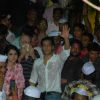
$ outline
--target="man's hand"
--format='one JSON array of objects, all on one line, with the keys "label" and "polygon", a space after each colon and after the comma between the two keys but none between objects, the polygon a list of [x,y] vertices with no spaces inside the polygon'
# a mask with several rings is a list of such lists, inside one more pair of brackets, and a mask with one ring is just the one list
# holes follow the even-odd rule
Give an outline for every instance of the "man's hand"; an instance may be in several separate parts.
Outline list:
[{"label": "man's hand", "polygon": [[61,33],[61,37],[65,38],[63,39],[69,38],[69,34],[70,28],[69,29],[67,25],[64,25]]}]

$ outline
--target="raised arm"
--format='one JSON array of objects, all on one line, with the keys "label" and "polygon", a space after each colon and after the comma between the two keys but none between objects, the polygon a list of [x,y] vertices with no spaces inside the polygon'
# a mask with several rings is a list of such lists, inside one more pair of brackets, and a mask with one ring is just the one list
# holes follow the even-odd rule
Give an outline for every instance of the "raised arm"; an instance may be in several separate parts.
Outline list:
[{"label": "raised arm", "polygon": [[65,25],[64,24],[63,29],[61,33],[61,37],[63,37],[65,42],[64,47],[65,51],[67,49],[70,49],[69,36],[70,27],[69,29],[67,25]]}]

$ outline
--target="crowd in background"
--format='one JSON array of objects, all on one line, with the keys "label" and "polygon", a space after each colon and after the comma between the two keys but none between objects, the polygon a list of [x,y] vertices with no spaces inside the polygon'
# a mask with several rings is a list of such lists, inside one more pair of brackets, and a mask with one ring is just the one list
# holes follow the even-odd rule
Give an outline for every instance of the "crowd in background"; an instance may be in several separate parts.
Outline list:
[{"label": "crowd in background", "polygon": [[[13,16],[8,12],[4,11],[0,13],[0,100],[99,100],[100,98],[100,67],[100,32],[99,13],[100,12],[96,11],[94,28],[93,28],[89,19],[88,14],[89,10],[87,5],[83,4],[78,10],[76,6],[75,13],[70,7],[65,9],[61,5],[57,2],[51,0],[50,4],[45,9],[31,2],[31,3],[27,10],[25,23],[19,27],[15,33],[12,31],[13,25]],[[69,9],[68,12],[66,9]]]}]

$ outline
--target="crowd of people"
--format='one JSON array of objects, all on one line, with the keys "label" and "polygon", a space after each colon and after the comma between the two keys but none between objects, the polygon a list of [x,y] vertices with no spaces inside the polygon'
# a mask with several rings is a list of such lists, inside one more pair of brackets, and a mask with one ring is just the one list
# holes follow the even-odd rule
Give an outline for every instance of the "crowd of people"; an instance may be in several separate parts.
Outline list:
[{"label": "crowd of people", "polygon": [[0,100],[100,100],[100,67],[100,24],[97,24],[93,30],[91,29],[91,25],[89,21],[87,16],[88,10],[86,5],[83,6],[83,18],[81,22],[76,21],[72,27],[69,21],[65,15],[66,11],[59,6],[58,4],[54,4],[48,8],[46,8],[42,14],[38,13],[37,9],[32,6],[28,9],[26,16],[26,20],[25,24],[20,27],[17,32],[17,38],[11,29],[13,27],[12,18],[10,14],[5,12],[1,13],[0,18]]}]

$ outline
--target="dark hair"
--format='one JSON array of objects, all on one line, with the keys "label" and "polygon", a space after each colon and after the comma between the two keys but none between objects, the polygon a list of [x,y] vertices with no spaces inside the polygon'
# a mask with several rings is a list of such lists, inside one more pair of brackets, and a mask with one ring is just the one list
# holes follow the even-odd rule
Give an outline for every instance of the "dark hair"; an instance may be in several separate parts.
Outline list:
[{"label": "dark hair", "polygon": [[79,46],[81,50],[83,46],[82,45],[81,41],[76,39],[73,39],[70,44],[71,44],[72,47],[75,43],[79,45]]},{"label": "dark hair", "polygon": [[6,54],[8,54],[11,49],[16,51],[16,52],[19,58],[20,53],[19,50],[16,46],[12,45],[8,45],[6,49]]},{"label": "dark hair", "polygon": [[50,0],[54,3],[58,3],[58,0]]},{"label": "dark hair", "polygon": [[93,83],[94,84],[96,84],[96,72],[91,73],[90,75],[86,75],[82,73],[84,79],[85,79]]},{"label": "dark hair", "polygon": [[98,44],[94,42],[95,43],[91,43],[88,47],[88,51],[100,51],[100,46]]},{"label": "dark hair", "polygon": [[92,33],[85,32],[83,35],[88,37],[89,38],[91,42],[93,42],[93,38],[94,40]]},{"label": "dark hair", "polygon": [[82,31],[83,33],[85,30],[85,26],[81,23],[77,23],[74,25],[74,29],[75,27],[79,27]]},{"label": "dark hair", "polygon": [[54,8],[53,10],[53,14],[58,11],[60,11],[60,12],[63,16],[63,9],[59,7],[60,8]]},{"label": "dark hair", "polygon": [[52,37],[46,37],[42,39],[41,42],[41,46],[43,46],[43,42],[46,41],[50,41],[51,45],[54,46],[55,46],[54,41]]},{"label": "dark hair", "polygon": [[6,26],[2,24],[0,24],[0,35],[2,36],[6,36],[8,34],[8,30],[7,26]]},{"label": "dark hair", "polygon": [[24,99],[27,100],[39,100],[33,97],[30,97],[25,95]]},{"label": "dark hair", "polygon": [[36,12],[37,13],[35,5],[33,6],[29,6],[27,10],[27,14],[29,14],[31,12]]},{"label": "dark hair", "polygon": [[21,30],[21,35],[25,34],[26,35],[30,37],[34,36],[32,35],[35,34],[34,29],[32,27],[26,26]]}]

